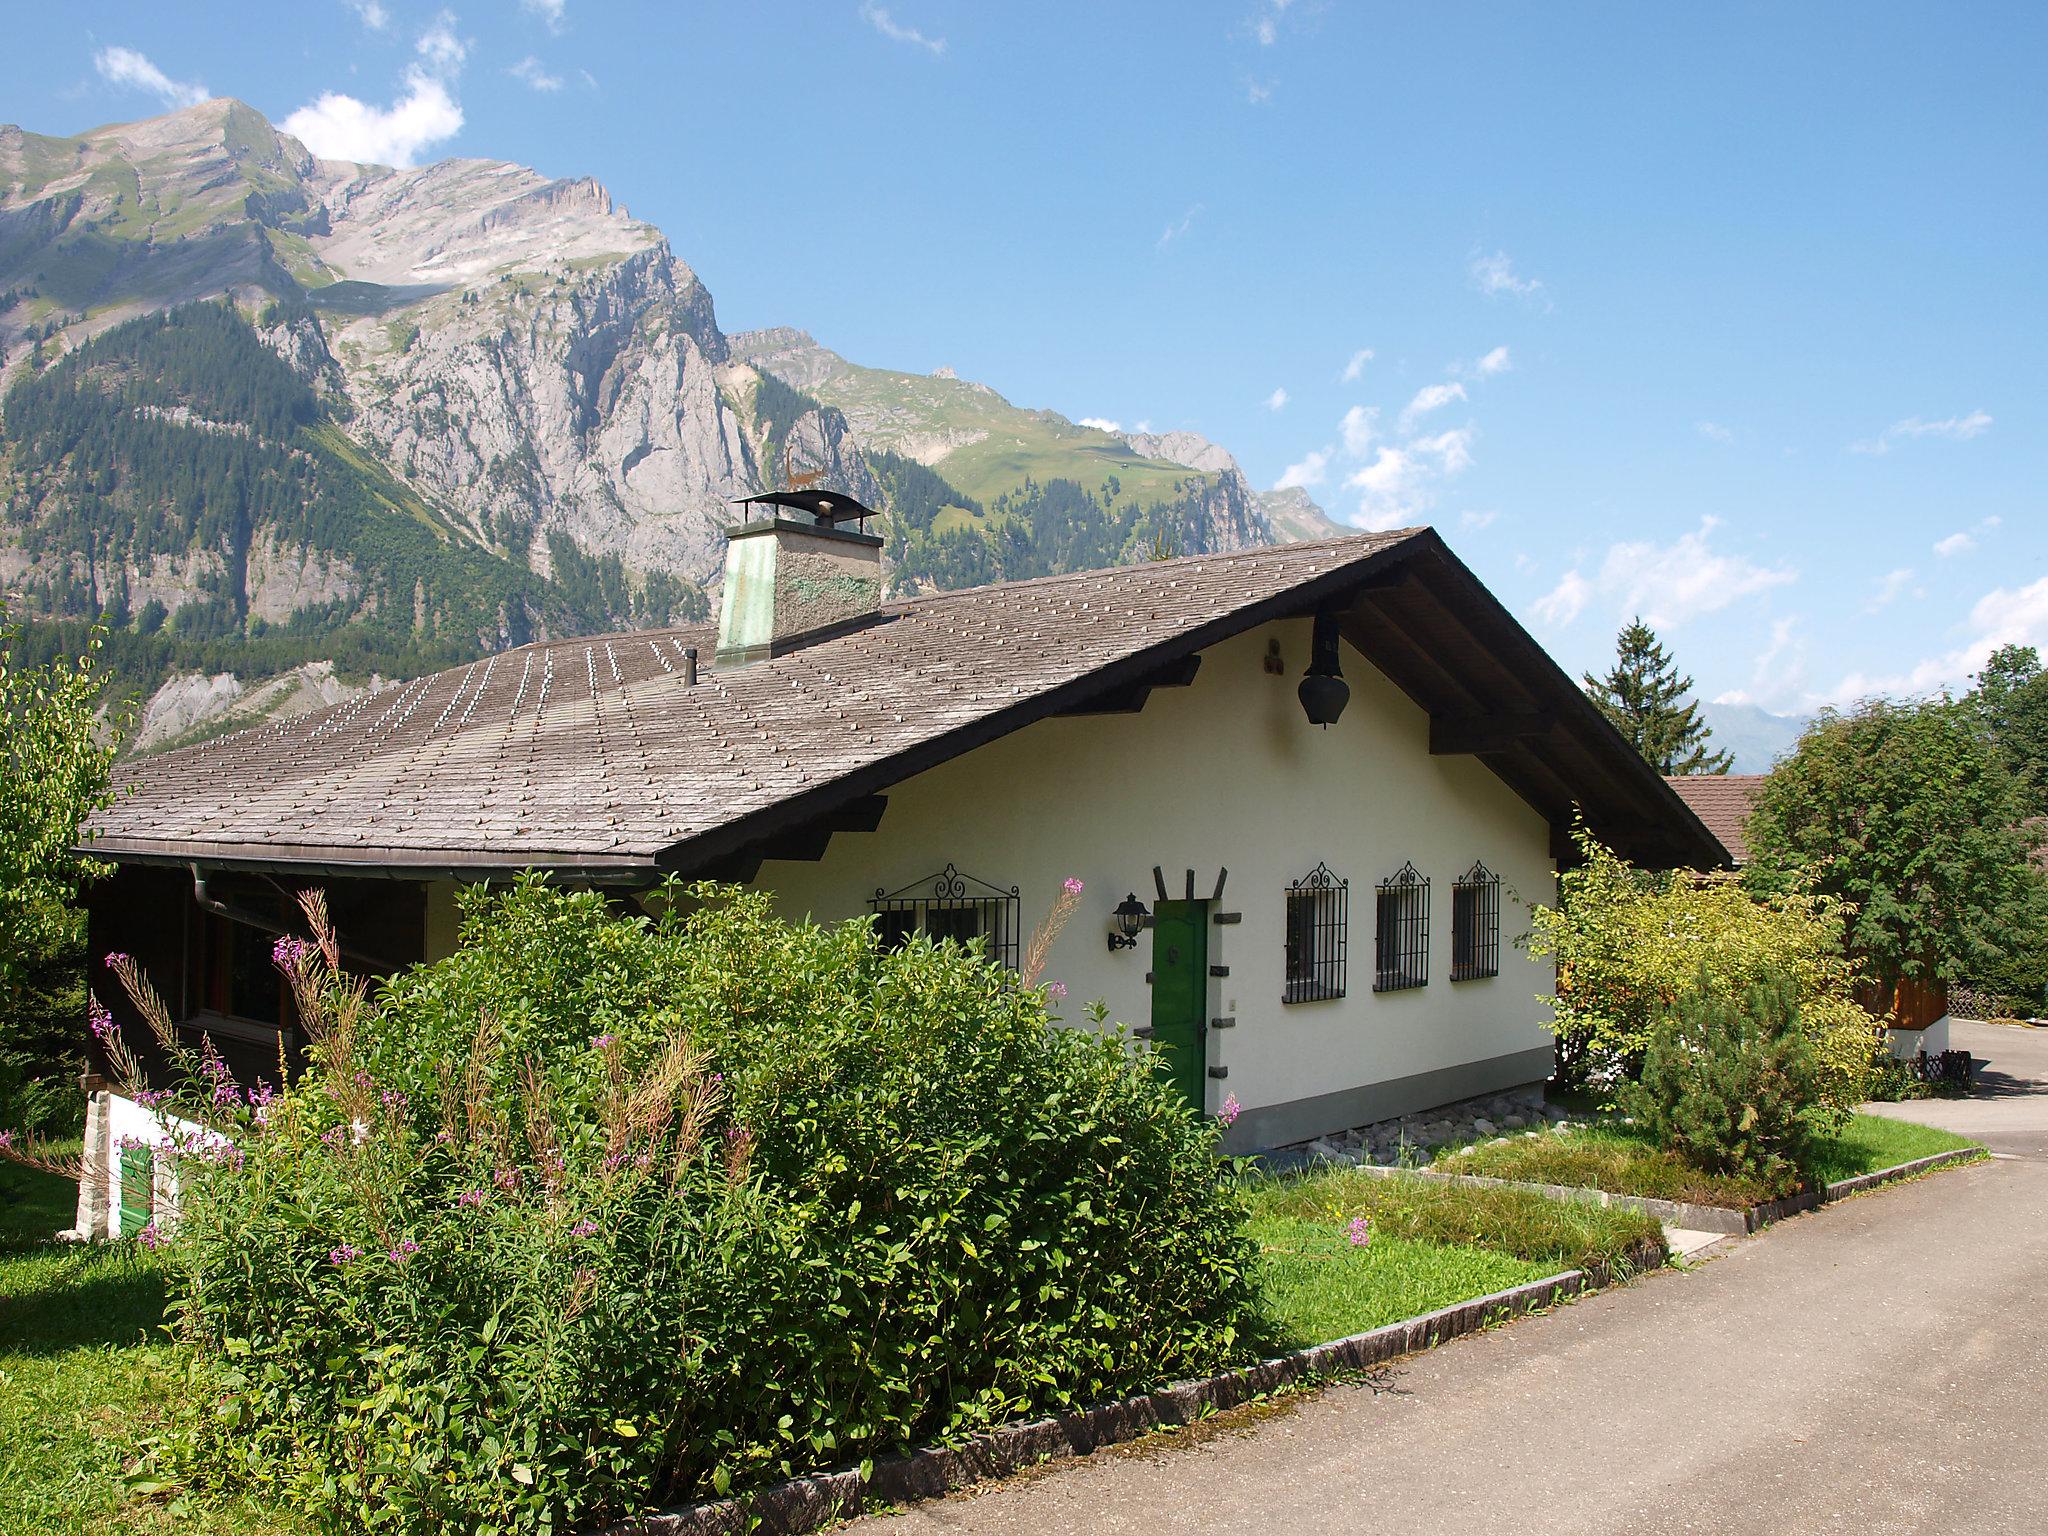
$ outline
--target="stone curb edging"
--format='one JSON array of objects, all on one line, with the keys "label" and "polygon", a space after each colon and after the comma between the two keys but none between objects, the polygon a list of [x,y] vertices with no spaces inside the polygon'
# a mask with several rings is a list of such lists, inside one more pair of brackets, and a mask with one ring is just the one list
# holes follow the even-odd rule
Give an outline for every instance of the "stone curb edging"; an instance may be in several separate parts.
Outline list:
[{"label": "stone curb edging", "polygon": [[[1163,1427],[1181,1426],[1289,1385],[1368,1368],[1605,1286],[1615,1278],[1613,1268],[1599,1265],[1564,1272],[1353,1336],[1080,1412],[1001,1426],[955,1447],[923,1449],[876,1463],[868,1479],[852,1468],[799,1478],[742,1496],[699,1503],[614,1524],[603,1536],[734,1536],[747,1531],[793,1536],[857,1514],[867,1505],[894,1505],[935,1497],[1054,1458],[1083,1455]],[[1623,1265],[1633,1273],[1665,1262],[1661,1243],[1641,1246],[1625,1256]]]},{"label": "stone curb edging", "polygon": [[1475,1188],[1506,1188],[1541,1194],[1549,1198],[1643,1212],[1677,1228],[1744,1236],[1770,1223],[1868,1189],[1954,1163],[1972,1160],[1983,1155],[1981,1147],[1950,1150],[1828,1184],[1824,1190],[1806,1192],[1740,1210],[1607,1192],[1584,1187],[1554,1185],[1486,1176],[1360,1164],[1355,1171],[1379,1177],[1409,1177]]},{"label": "stone curb edging", "polygon": [[1826,1186],[1825,1199],[1831,1202],[1887,1183],[1912,1177],[1937,1168],[1980,1159],[1988,1155],[1981,1145],[1953,1149],[1876,1171],[1833,1182]]}]

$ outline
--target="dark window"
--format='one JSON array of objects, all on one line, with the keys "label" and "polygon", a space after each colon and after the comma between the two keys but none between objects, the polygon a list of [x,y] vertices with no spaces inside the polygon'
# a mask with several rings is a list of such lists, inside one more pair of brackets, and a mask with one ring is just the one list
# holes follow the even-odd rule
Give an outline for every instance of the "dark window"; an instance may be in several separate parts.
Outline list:
[{"label": "dark window", "polygon": [[1419,988],[1427,985],[1430,902],[1430,883],[1408,862],[1398,873],[1379,884],[1376,891],[1375,992]]},{"label": "dark window", "polygon": [[936,941],[950,940],[966,946],[979,938],[989,959],[1015,971],[1019,962],[1020,893],[1016,886],[1005,890],[960,872],[950,864],[941,872],[897,891],[878,890],[868,905],[876,915],[877,934],[884,948],[898,949],[919,931]]},{"label": "dark window", "polygon": [[1499,879],[1480,862],[1476,862],[1453,886],[1451,981],[1459,981],[1497,976],[1499,972]]},{"label": "dark window", "polygon": [[1283,1003],[1340,998],[1345,995],[1347,967],[1348,881],[1336,877],[1323,863],[1313,871],[1292,883],[1285,892],[1285,981]]}]

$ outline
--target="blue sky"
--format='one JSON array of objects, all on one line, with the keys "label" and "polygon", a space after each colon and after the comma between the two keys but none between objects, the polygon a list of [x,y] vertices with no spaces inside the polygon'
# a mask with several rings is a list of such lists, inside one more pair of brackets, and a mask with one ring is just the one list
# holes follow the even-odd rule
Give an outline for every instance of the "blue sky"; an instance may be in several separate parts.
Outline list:
[{"label": "blue sky", "polygon": [[1260,485],[1301,481],[1333,515],[1365,525],[1430,520],[1569,668],[1599,664],[1631,611],[1655,622],[1707,696],[1745,697],[1779,710],[1957,682],[2000,640],[2048,644],[2048,91],[2048,7],[2023,4],[1369,4],[1356,0],[1004,6],[956,0],[729,5],[309,0],[290,8],[223,3],[17,8],[0,70],[0,119],[55,133],[148,114],[195,91],[238,96],[344,154],[496,156],[603,181],[702,274],[727,329],[796,323],[856,361],[923,371],[947,364],[1028,406],[1215,437]]}]

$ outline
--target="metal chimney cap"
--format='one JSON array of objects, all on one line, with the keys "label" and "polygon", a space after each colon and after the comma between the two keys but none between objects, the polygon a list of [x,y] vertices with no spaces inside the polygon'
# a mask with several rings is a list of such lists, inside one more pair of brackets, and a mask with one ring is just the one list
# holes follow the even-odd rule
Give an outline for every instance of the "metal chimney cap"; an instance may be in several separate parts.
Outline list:
[{"label": "metal chimney cap", "polygon": [[789,508],[810,513],[822,524],[835,527],[843,522],[857,522],[877,514],[874,510],[842,492],[807,488],[795,490],[776,490],[733,499],[736,504],[749,505],[764,504]]}]

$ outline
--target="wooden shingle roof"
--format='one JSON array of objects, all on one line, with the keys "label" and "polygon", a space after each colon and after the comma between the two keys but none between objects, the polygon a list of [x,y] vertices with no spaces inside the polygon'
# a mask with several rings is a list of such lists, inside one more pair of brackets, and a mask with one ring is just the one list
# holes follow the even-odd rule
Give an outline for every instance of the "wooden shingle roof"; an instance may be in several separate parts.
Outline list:
[{"label": "wooden shingle roof", "polygon": [[[791,828],[825,828],[863,797],[1041,718],[1143,684],[1183,658],[1268,619],[1356,602],[1376,582],[1396,587],[1413,558],[1469,586],[1491,630],[1504,623],[1568,694],[1578,692],[1426,528],[1129,566],[926,596],[885,605],[874,625],[746,666],[715,668],[710,628],[667,630],[535,644],[116,770],[133,788],[93,819],[94,853],[120,859],[470,875],[535,867],[623,881],[714,867]],[[1606,781],[1571,789],[1591,819],[1647,828],[1668,859],[1720,861],[1720,850],[1647,768],[1631,779],[1620,794]],[[1549,787],[1572,770],[1552,767],[1548,776],[1501,774],[1555,820],[1571,811]],[[1588,704],[1592,720],[1613,739],[1578,745],[1610,759],[1620,740]],[[703,658],[696,686],[685,683],[682,650],[694,644]],[[1392,657],[1388,675],[1421,698]]]}]

